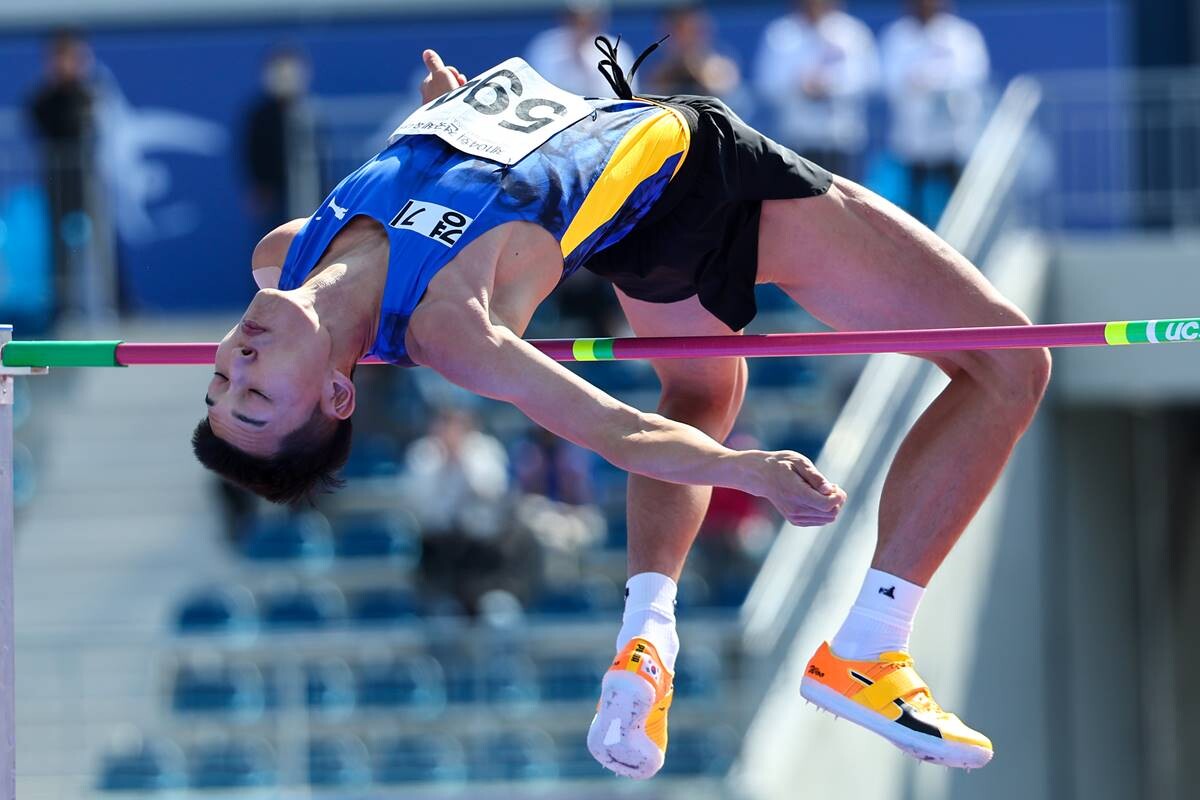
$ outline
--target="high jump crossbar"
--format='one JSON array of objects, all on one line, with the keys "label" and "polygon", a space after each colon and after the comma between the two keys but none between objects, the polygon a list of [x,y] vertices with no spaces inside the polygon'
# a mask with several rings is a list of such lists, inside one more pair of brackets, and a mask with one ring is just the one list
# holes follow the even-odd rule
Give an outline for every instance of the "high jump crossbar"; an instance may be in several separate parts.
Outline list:
[{"label": "high jump crossbar", "polygon": [[[821,356],[886,353],[927,353],[975,350],[1113,346],[1200,340],[1200,318],[1124,321],[1016,326],[944,328],[936,329],[671,337],[596,338],[529,340],[530,344],[556,361],[567,362],[687,358]],[[214,363],[216,343],[142,343],[108,340],[104,341],[11,341],[0,350],[0,365],[6,368],[47,367],[119,367],[149,365],[193,365]],[[368,358],[359,363],[382,363],[376,358]]]}]

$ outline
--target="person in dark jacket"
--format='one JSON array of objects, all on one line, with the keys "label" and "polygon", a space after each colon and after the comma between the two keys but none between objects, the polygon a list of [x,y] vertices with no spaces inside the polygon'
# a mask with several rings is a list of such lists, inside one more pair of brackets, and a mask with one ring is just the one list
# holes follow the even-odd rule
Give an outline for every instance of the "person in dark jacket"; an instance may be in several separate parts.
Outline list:
[{"label": "person in dark jacket", "polygon": [[90,77],[93,60],[90,47],[77,31],[63,30],[51,35],[46,50],[45,77],[27,101],[27,113],[41,150],[44,185],[49,208],[55,291],[58,310],[70,305],[75,292],[73,276],[79,271],[73,267],[87,245],[87,199],[95,174],[94,146],[96,93]]}]

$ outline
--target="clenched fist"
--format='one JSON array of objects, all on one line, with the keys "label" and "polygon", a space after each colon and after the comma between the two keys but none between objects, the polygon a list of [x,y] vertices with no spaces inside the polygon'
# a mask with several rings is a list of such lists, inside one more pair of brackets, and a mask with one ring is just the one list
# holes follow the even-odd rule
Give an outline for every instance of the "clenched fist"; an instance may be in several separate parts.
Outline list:
[{"label": "clenched fist", "polygon": [[747,451],[743,455],[748,461],[752,478],[747,491],[767,499],[774,505],[789,523],[799,526],[821,526],[833,522],[847,499],[846,493],[840,488],[828,481],[805,456],[793,451]]}]

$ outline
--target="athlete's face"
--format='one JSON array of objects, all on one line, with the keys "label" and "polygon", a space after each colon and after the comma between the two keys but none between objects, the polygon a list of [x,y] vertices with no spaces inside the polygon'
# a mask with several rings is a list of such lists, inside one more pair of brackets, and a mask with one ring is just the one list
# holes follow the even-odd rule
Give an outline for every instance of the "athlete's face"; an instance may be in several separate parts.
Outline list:
[{"label": "athlete's face", "polygon": [[948,4],[945,0],[912,0],[912,6],[914,15],[923,22],[925,22],[931,19],[946,8]]},{"label": "athlete's face", "polygon": [[209,422],[216,435],[248,454],[267,457],[274,454],[285,437],[305,423],[325,396],[334,372],[330,362],[331,344],[329,337],[320,327],[314,313],[294,302],[282,292],[266,288],[257,294],[240,321],[218,345],[214,371],[206,395]]}]

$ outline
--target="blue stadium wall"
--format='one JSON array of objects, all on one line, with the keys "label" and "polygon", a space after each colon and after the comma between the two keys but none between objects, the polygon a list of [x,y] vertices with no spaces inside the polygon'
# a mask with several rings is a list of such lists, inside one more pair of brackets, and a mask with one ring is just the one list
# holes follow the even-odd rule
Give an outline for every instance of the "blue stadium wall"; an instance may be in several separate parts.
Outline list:
[{"label": "blue stadium wall", "polygon": [[[313,92],[324,95],[398,91],[410,86],[422,47],[433,47],[470,74],[522,51],[531,37],[551,22],[547,14],[524,13],[492,17],[318,20],[307,23],[109,28],[93,31],[91,38],[99,61],[110,70],[134,109],[172,109],[224,127],[229,139],[219,155],[197,156],[164,150],[144,154],[163,166],[171,188],[161,204],[184,214],[180,230],[166,238],[122,245],[120,261],[132,307],[144,311],[229,309],[244,302],[252,290],[247,264],[254,233],[246,218],[238,136],[242,114],[258,89],[260,61],[273,44],[283,41],[300,45],[310,54],[314,67]],[[1129,63],[1125,5],[1117,2],[959,2],[959,10],[981,27],[991,50],[996,87],[1020,72],[1120,66]],[[41,37],[25,32],[0,36],[0,107],[20,105],[40,75]],[[749,65],[764,25],[783,11],[784,3],[715,6],[721,45]],[[621,11],[611,29],[636,48],[659,36],[659,15],[655,11]],[[884,3],[851,3],[852,10],[877,30],[893,19],[900,1]]]}]

